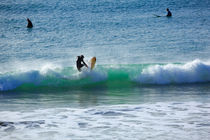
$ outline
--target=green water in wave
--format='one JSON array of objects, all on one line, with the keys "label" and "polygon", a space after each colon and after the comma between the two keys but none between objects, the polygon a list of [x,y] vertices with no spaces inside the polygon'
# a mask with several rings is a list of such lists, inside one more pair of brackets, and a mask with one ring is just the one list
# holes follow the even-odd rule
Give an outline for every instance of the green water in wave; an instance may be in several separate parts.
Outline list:
[{"label": "green water in wave", "polygon": [[56,71],[47,73],[41,81],[35,84],[33,83],[24,83],[20,86],[15,89],[19,91],[22,90],[63,90],[78,89],[82,90],[83,89],[88,89],[95,88],[99,89],[110,88],[130,88],[136,85],[137,84],[133,79],[141,73],[142,69],[148,66],[148,64],[144,65],[114,65],[116,66],[108,65],[100,65],[95,68],[94,71],[85,71],[80,73],[75,70],[75,69],[71,67],[65,68],[61,70],[59,69]]}]

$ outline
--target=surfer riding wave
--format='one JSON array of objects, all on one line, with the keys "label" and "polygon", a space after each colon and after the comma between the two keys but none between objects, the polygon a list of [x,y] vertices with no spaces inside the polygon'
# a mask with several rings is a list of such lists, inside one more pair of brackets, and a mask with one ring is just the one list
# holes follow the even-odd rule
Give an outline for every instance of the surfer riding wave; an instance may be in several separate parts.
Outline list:
[{"label": "surfer riding wave", "polygon": [[84,60],[84,56],[82,54],[81,56],[77,56],[77,60],[76,63],[78,71],[81,72],[81,68],[84,66],[86,66],[88,69],[88,65],[84,62],[83,58]]}]

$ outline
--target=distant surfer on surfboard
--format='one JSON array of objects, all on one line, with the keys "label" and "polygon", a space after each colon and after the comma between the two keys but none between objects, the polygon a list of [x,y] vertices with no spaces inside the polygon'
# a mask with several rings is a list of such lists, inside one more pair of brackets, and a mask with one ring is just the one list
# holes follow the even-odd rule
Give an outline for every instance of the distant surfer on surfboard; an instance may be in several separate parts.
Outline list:
[{"label": "distant surfer on surfboard", "polygon": [[[166,8],[167,13],[166,17],[170,17],[172,16],[172,14],[170,10],[169,9],[168,7],[167,10]],[[154,14],[155,17],[165,17],[165,16],[158,15]]]},{"label": "distant surfer on surfboard", "polygon": [[81,72],[81,68],[84,66],[86,66],[88,69],[88,65],[84,62],[83,58],[84,60],[84,56],[82,54],[81,56],[77,56],[77,60],[76,63],[78,71]]},{"label": "distant surfer on surfboard", "polygon": [[168,7],[166,10],[168,12],[166,16],[169,17],[173,16],[172,15],[172,14],[169,9]]}]

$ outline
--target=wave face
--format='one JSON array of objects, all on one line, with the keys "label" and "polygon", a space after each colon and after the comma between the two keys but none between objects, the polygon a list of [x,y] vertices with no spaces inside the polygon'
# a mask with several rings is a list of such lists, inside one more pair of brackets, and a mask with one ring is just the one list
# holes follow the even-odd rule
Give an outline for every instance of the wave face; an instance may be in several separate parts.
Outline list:
[{"label": "wave face", "polygon": [[73,89],[78,88],[82,89],[87,88],[95,88],[99,87],[112,88],[129,88],[140,85],[157,85],[174,84],[197,83],[203,83],[210,82],[210,64],[203,62],[199,60],[195,60],[184,64],[143,64],[121,65],[98,65],[94,71],[86,70],[79,73],[76,69],[72,67],[54,68],[45,68],[45,71],[41,70],[32,70],[21,72],[8,72],[0,75],[0,91],[17,90],[31,90],[38,89],[36,90],[45,89]]}]

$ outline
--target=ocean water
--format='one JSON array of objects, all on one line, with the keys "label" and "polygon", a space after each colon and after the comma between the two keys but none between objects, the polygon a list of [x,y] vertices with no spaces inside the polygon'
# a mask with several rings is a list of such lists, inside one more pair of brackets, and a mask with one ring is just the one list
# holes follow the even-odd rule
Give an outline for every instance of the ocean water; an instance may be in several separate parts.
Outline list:
[{"label": "ocean water", "polygon": [[[7,140],[15,139],[20,140],[58,140],[98,139],[103,140],[109,139],[162,140],[168,139],[173,140],[181,139],[186,140],[208,140],[210,135],[210,0],[204,0],[114,0],[44,0],[5,0],[0,2],[0,140]],[[77,56],[82,54],[85,56],[84,60],[90,65],[90,60],[94,55],[97,59],[96,66],[92,71],[84,68],[82,72],[78,72],[75,64]],[[27,24],[26,18],[30,18],[34,26],[31,30],[26,28]],[[166,17],[166,8],[169,8],[173,16],[169,18]]]}]

